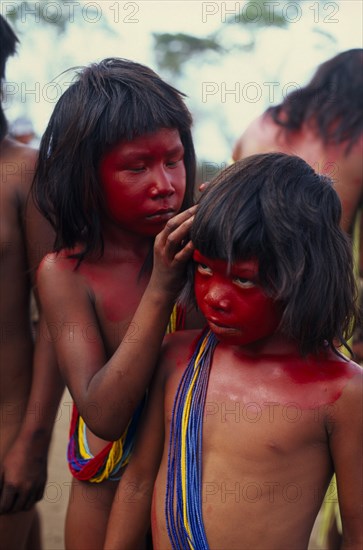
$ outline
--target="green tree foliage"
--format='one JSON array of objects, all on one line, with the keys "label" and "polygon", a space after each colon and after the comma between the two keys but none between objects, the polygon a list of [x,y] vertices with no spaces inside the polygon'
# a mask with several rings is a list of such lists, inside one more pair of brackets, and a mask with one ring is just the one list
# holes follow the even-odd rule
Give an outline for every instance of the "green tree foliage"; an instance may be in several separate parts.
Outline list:
[{"label": "green tree foliage", "polygon": [[[206,61],[213,60],[218,61],[219,56],[234,51],[248,52],[254,49],[260,31],[269,27],[286,28],[290,25],[288,10],[292,3],[288,0],[281,0],[277,2],[273,0],[249,0],[245,2],[238,2],[234,4],[240,8],[236,12],[231,14],[231,10],[223,12],[222,3],[216,2],[210,2],[211,7],[218,10],[221,23],[216,31],[204,37],[200,37],[188,34],[153,33],[156,60],[159,68],[177,76],[182,75],[184,63],[193,59]],[[297,0],[294,4],[303,4],[302,0]],[[323,5],[328,0],[317,0]]]},{"label": "green tree foliage", "polygon": [[217,41],[215,37],[211,36],[207,38],[201,38],[183,33],[172,34],[166,33],[154,33],[155,45],[155,54],[157,63],[160,69],[164,69],[179,74],[184,63],[189,60],[191,56],[202,53],[203,54],[213,52],[224,53],[224,48]]}]

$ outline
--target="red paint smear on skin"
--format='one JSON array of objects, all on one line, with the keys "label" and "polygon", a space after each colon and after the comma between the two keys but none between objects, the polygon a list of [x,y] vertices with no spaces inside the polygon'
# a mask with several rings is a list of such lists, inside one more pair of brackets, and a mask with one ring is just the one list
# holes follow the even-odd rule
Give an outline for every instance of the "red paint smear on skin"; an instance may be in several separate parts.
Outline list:
[{"label": "red paint smear on skin", "polygon": [[[84,277],[95,296],[96,301],[100,302],[103,313],[108,320],[115,323],[121,321],[125,316],[125,312],[127,312],[127,317],[132,316],[135,311],[143,293],[144,287],[140,283],[140,291],[138,294],[135,282],[141,268],[139,264],[134,265],[131,263],[122,265],[122,275],[119,269],[117,269],[119,263],[115,262],[115,269],[112,268],[112,263],[108,263],[107,267],[102,267],[102,264],[97,265],[93,263],[91,265],[84,261],[79,266],[76,273]],[[77,266],[77,260],[69,257],[69,253],[76,253],[73,249],[72,251],[62,251],[61,256],[62,261],[60,268],[66,270],[74,271]]]},{"label": "red paint smear on skin", "polygon": [[[175,362],[177,368],[185,370],[186,366],[189,362],[194,353],[196,347],[198,343],[201,336],[201,332],[197,330],[197,334],[196,336],[192,341],[192,342],[188,344],[188,349],[184,357],[176,357]],[[173,351],[173,347],[171,347],[172,352]]]},{"label": "red paint smear on skin", "polygon": [[[293,365],[285,367],[285,371],[292,382],[301,389],[298,396],[300,403],[303,398],[305,402],[301,404],[302,408],[313,401],[319,406],[333,403],[341,396],[344,389],[349,380],[354,376],[354,371],[348,367],[348,364],[342,361],[337,361],[320,359],[315,360],[306,360],[305,362],[301,359],[296,361]],[[303,390],[300,386],[304,386]]]},{"label": "red paint smear on skin", "polygon": [[[303,362],[303,359],[298,359],[294,365],[287,367],[289,375],[294,382],[298,384],[306,384],[320,382],[325,382],[340,378],[347,375],[347,370],[344,363],[341,361],[329,361],[328,363],[322,359],[321,362],[307,360]],[[298,365],[301,361],[302,365]]]},{"label": "red paint smear on skin", "polygon": [[[121,278],[119,272],[113,275],[111,266],[106,273],[98,274],[90,269],[83,269],[83,273],[88,279],[95,294],[97,300],[101,303],[103,312],[107,319],[112,322],[116,322],[120,321],[125,317],[123,312],[127,312],[127,316],[134,313],[141,298],[143,288],[140,284],[140,295],[136,292],[135,277],[137,274],[134,269],[130,269],[129,274],[127,269],[123,269]],[[125,289],[131,289],[127,292],[121,291]],[[119,288],[119,292],[116,290]]]},{"label": "red paint smear on skin", "polygon": [[[282,406],[289,404],[294,404],[301,409],[312,409],[334,403],[341,396],[346,385],[354,376],[356,371],[348,361],[331,358],[330,350],[315,357],[305,359],[295,353],[274,355],[263,354],[252,357],[241,352],[233,355],[228,344],[220,343],[215,352],[215,356],[219,370],[218,379],[218,395],[232,396],[233,400],[242,400],[246,403],[275,403]],[[224,376],[224,365],[233,362],[232,368]]]},{"label": "red paint smear on skin", "polygon": [[283,382],[281,385],[284,392],[288,397],[289,402],[295,402],[303,409],[308,409],[317,406],[321,406],[331,404],[338,400],[342,394],[345,387],[349,380],[353,375],[347,375],[343,368],[339,377],[334,371],[331,376],[321,378],[312,373],[307,373],[302,370],[299,373],[297,368],[296,371],[291,378],[295,386],[295,389],[287,379],[285,385]]}]

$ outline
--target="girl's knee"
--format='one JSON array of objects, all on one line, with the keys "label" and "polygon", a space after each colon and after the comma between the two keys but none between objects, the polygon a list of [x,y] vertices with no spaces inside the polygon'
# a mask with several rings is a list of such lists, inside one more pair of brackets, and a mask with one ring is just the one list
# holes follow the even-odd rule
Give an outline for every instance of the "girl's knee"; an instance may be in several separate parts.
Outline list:
[{"label": "girl's knee", "polygon": [[103,547],[109,514],[111,509],[114,494],[118,484],[114,482],[106,482],[99,484],[86,483],[73,480],[68,507],[66,521],[65,536],[66,550],[97,550]]}]

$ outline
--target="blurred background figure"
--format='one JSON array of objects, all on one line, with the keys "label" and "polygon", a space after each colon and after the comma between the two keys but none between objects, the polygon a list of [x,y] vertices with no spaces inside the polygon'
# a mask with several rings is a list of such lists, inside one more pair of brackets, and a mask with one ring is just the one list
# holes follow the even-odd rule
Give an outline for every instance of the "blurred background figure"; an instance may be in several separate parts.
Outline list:
[{"label": "blurred background figure", "polygon": [[25,116],[20,116],[10,123],[9,128],[9,135],[15,140],[21,143],[28,145],[32,147],[38,147],[39,141],[36,136],[33,124],[30,118],[24,115]]},{"label": "blurred background figure", "polygon": [[[39,550],[41,546],[39,519],[35,503],[42,498],[47,476],[47,457],[55,416],[63,387],[59,379],[51,374],[52,358],[52,345],[46,338],[37,338],[37,350],[35,354],[30,305],[31,292],[35,271],[42,255],[51,249],[53,236],[50,226],[32,206],[29,196],[38,151],[12,138],[8,133],[8,125],[1,102],[0,109],[0,249],[1,254],[0,275],[0,490],[0,550]],[[0,16],[0,76],[2,86],[5,78],[5,68],[8,57],[14,55],[18,41],[17,37],[5,19]],[[44,370],[40,372],[35,365],[41,365]]]},{"label": "blurred background figure", "polygon": [[[342,228],[352,236],[357,250],[356,259],[360,278],[363,278],[363,231],[360,230],[363,195],[363,49],[352,49],[339,54],[320,65],[307,85],[287,95],[282,103],[269,108],[251,123],[236,142],[232,155],[235,161],[256,153],[281,152],[300,156],[318,172],[326,174],[331,177],[342,204]],[[363,334],[359,325],[353,344],[357,362],[363,361]]]},{"label": "blurred background figure", "polygon": [[[29,299],[30,295],[30,279],[28,273],[23,228],[23,216],[33,174],[37,152],[14,141],[7,135],[8,125],[1,105],[0,109],[1,123],[0,164],[1,171],[0,192],[1,232],[0,236],[1,256],[1,294],[0,317],[2,334],[0,349],[1,366],[0,375],[1,382],[0,405],[1,418],[0,459],[1,476],[0,497],[0,517],[1,539],[0,547],[5,550],[23,548],[31,541],[35,550],[40,546],[38,517],[34,508],[24,510],[23,505],[16,509],[21,497],[11,479],[13,475],[8,469],[7,455],[20,432],[31,387],[33,348],[33,342],[30,323]],[[7,58],[15,53],[18,40],[15,34],[5,20],[1,16],[0,21],[1,60],[1,82],[5,77],[5,67]]]},{"label": "blurred background figure", "polygon": [[[34,148],[38,149],[40,141],[36,136],[33,124],[30,118],[25,115],[17,117],[14,121],[8,123],[8,131],[9,137],[18,142],[28,146]],[[39,322],[39,317],[38,310],[35,298],[33,292],[31,294],[31,318],[34,325],[35,325]],[[34,331],[36,327],[34,326]]]}]

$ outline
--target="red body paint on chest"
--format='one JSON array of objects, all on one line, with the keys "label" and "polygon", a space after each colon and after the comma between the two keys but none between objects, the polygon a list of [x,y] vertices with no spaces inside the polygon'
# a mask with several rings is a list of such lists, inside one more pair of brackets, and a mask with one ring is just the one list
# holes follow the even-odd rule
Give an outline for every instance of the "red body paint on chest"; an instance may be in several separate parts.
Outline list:
[{"label": "red body paint on chest", "polygon": [[96,302],[100,303],[104,314],[109,321],[114,322],[118,322],[129,318],[134,314],[142,296],[145,286],[138,278],[140,266],[126,266],[123,270],[118,269],[113,272],[111,268],[104,273],[97,274],[92,273],[89,277],[92,282],[92,287],[95,294]]},{"label": "red body paint on chest", "polygon": [[353,376],[353,371],[349,369],[348,364],[343,361],[325,360],[322,357],[315,360],[297,360],[295,364],[286,367],[286,371],[290,380],[292,381],[294,385],[301,388],[299,399],[308,402],[315,401],[318,406],[334,403],[341,395],[347,383]]},{"label": "red body paint on chest", "polygon": [[[273,355],[267,355],[252,357],[239,354],[233,364],[234,374],[229,373],[229,379],[234,378],[234,385],[231,389],[232,393],[240,392],[246,402],[268,403],[273,402],[284,406],[289,403],[293,403],[302,410],[329,405],[335,402],[341,395],[347,383],[354,375],[354,371],[346,361],[332,358],[330,352],[325,357],[319,356],[305,359],[295,354]],[[219,358],[220,364],[229,360],[228,356],[224,359]],[[241,384],[237,390],[237,378]],[[222,344],[219,351],[223,352]]]}]

